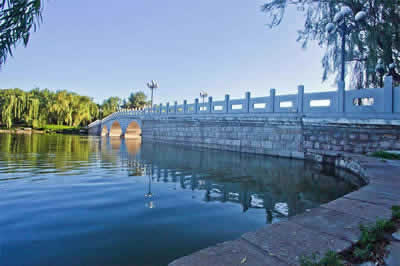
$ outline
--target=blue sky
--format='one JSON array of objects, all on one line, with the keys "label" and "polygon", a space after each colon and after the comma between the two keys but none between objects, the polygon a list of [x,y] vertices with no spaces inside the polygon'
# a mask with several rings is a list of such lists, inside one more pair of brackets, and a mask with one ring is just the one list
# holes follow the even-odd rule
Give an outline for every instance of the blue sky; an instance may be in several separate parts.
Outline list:
[{"label": "blue sky", "polygon": [[141,89],[148,93],[145,83],[152,79],[158,80],[161,88],[156,91],[155,102],[192,101],[198,96],[200,90],[205,90],[217,100],[222,99],[227,92],[233,98],[243,97],[246,91],[250,91],[254,97],[268,95],[270,88],[276,88],[279,94],[295,92],[298,84],[305,84],[305,91],[323,91],[334,87],[332,81],[322,83],[321,59],[324,51],[313,44],[306,51],[296,42],[297,30],[302,28],[304,17],[292,8],[287,12],[284,21],[279,27],[272,29],[266,26],[269,18],[259,10],[263,0],[248,1],[238,0],[203,0],[199,1],[177,0],[120,0],[116,1],[102,0],[47,0],[45,4],[43,23],[37,33],[33,34],[27,49],[21,46],[16,49],[14,57],[10,58],[0,73],[0,87],[30,89],[35,87],[55,89],[66,89],[93,97],[97,103],[110,96],[127,97],[130,92]]}]

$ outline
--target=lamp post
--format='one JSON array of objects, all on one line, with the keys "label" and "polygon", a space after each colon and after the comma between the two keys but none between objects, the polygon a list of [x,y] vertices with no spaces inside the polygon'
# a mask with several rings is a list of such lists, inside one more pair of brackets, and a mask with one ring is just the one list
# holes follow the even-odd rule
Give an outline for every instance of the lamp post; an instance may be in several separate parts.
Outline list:
[{"label": "lamp post", "polygon": [[205,98],[209,97],[208,96],[208,93],[204,91],[201,91],[200,94],[201,99],[202,97],[203,103],[203,110],[204,112],[205,102]]},{"label": "lamp post", "polygon": [[328,23],[325,28],[328,34],[334,33],[335,31],[340,33],[342,39],[341,48],[341,76],[340,80],[344,83],[345,77],[345,64],[346,52],[345,48],[346,42],[346,37],[350,32],[356,28],[356,23],[364,20],[366,16],[366,12],[360,10],[354,17],[352,16],[353,12],[348,6],[342,6],[340,11],[334,15],[333,23]]},{"label": "lamp post", "polygon": [[148,176],[148,191],[145,195],[145,198],[149,199],[149,201],[146,205],[147,207],[151,209],[155,207],[154,203],[151,199],[153,196],[151,188],[153,172],[152,173],[152,168],[150,168],[150,172]]},{"label": "lamp post", "polygon": [[375,68],[375,70],[379,77],[379,85],[382,89],[383,85],[383,77],[385,70],[384,63],[383,65],[383,60],[381,59],[379,59]]},{"label": "lamp post", "polygon": [[151,80],[153,81],[147,83],[147,87],[151,90],[151,110],[153,110],[153,93],[154,89],[159,88],[159,86],[158,82],[154,81],[156,80]]}]

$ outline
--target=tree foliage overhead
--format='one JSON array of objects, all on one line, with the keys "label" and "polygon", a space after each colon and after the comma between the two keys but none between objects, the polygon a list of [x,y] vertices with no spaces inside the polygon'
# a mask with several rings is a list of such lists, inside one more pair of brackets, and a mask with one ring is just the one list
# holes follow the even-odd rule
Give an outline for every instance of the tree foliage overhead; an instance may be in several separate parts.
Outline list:
[{"label": "tree foliage overhead", "polygon": [[0,0],[0,67],[4,64],[8,57],[13,55],[13,50],[21,40],[26,47],[29,40],[31,32],[36,30],[42,20],[41,13],[41,0]]},{"label": "tree foliage overhead", "polygon": [[309,41],[317,41],[320,46],[326,47],[326,52],[322,60],[322,65],[324,70],[323,81],[331,74],[335,73],[338,74],[340,70],[340,38],[339,33],[328,35],[325,28],[328,23],[333,21],[335,15],[343,5],[350,7],[354,14],[362,10],[367,13],[365,21],[357,24],[357,28],[350,33],[346,39],[347,43],[346,48],[347,54],[346,61],[351,62],[347,65],[347,69],[351,71],[352,85],[359,88],[379,85],[375,69],[378,59],[382,59],[387,71],[390,64],[394,63],[396,67],[394,71],[399,70],[400,58],[400,0],[321,0],[270,0],[262,6],[262,10],[268,14],[270,18],[270,27],[278,26],[281,22],[288,6],[295,6],[299,12],[303,13],[305,17],[304,28],[298,31],[298,39],[305,48]]}]

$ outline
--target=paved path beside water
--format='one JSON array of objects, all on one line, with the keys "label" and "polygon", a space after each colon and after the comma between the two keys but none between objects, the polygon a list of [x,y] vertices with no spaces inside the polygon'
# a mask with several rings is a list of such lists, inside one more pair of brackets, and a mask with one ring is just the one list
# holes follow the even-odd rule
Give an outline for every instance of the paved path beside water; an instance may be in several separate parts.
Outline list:
[{"label": "paved path beside water", "polygon": [[[266,226],[255,232],[246,233],[239,239],[222,243],[199,251],[191,255],[177,259],[169,265],[173,266],[194,265],[219,265],[249,265],[253,266],[264,265],[298,265],[301,256],[309,256],[316,252],[323,254],[330,250],[338,252],[348,248],[360,238],[359,224],[373,224],[378,219],[391,218],[391,206],[400,204],[400,161],[383,160],[359,155],[344,155],[345,167],[362,176],[369,184],[338,199],[302,214],[292,217],[287,221]],[[400,246],[400,242],[392,242],[393,250],[397,251]]]}]

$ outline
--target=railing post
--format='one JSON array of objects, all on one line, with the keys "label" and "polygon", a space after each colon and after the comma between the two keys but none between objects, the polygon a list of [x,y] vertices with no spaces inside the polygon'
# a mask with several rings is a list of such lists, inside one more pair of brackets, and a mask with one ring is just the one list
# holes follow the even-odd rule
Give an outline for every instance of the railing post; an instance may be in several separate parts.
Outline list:
[{"label": "railing post", "polygon": [[212,104],[213,100],[211,95],[208,99],[208,103],[209,113],[212,113],[213,109],[212,111],[213,107],[212,109]]},{"label": "railing post", "polygon": [[168,101],[166,104],[166,113],[168,116],[169,112],[170,105]]},{"label": "railing post", "polygon": [[392,76],[385,76],[384,81],[384,111],[387,113],[393,113],[394,109],[393,100],[393,80]]},{"label": "railing post", "polygon": [[298,113],[303,113],[304,107],[304,85],[299,85],[298,88],[298,92],[297,105]]},{"label": "railing post", "polygon": [[251,94],[250,92],[246,92],[245,94],[246,102],[246,106],[245,108],[247,109],[243,110],[248,113],[250,112],[250,100]]},{"label": "railing post", "polygon": [[275,97],[276,91],[273,87],[271,90],[270,88],[270,102],[269,111],[273,113],[275,112]]},{"label": "railing post", "polygon": [[177,101],[175,101],[174,106],[174,112],[176,115],[177,111]]},{"label": "railing post", "polygon": [[340,113],[345,112],[345,83],[343,81],[339,81],[338,83],[337,100],[338,107],[337,111]]},{"label": "railing post", "polygon": [[195,99],[194,108],[194,113],[197,114],[198,113],[199,103],[199,99],[197,98]]},{"label": "railing post", "polygon": [[225,113],[229,113],[230,100],[230,96],[231,95],[227,94],[225,96]]},{"label": "railing post", "polygon": [[184,100],[183,112],[186,113],[187,113],[187,100]]}]

